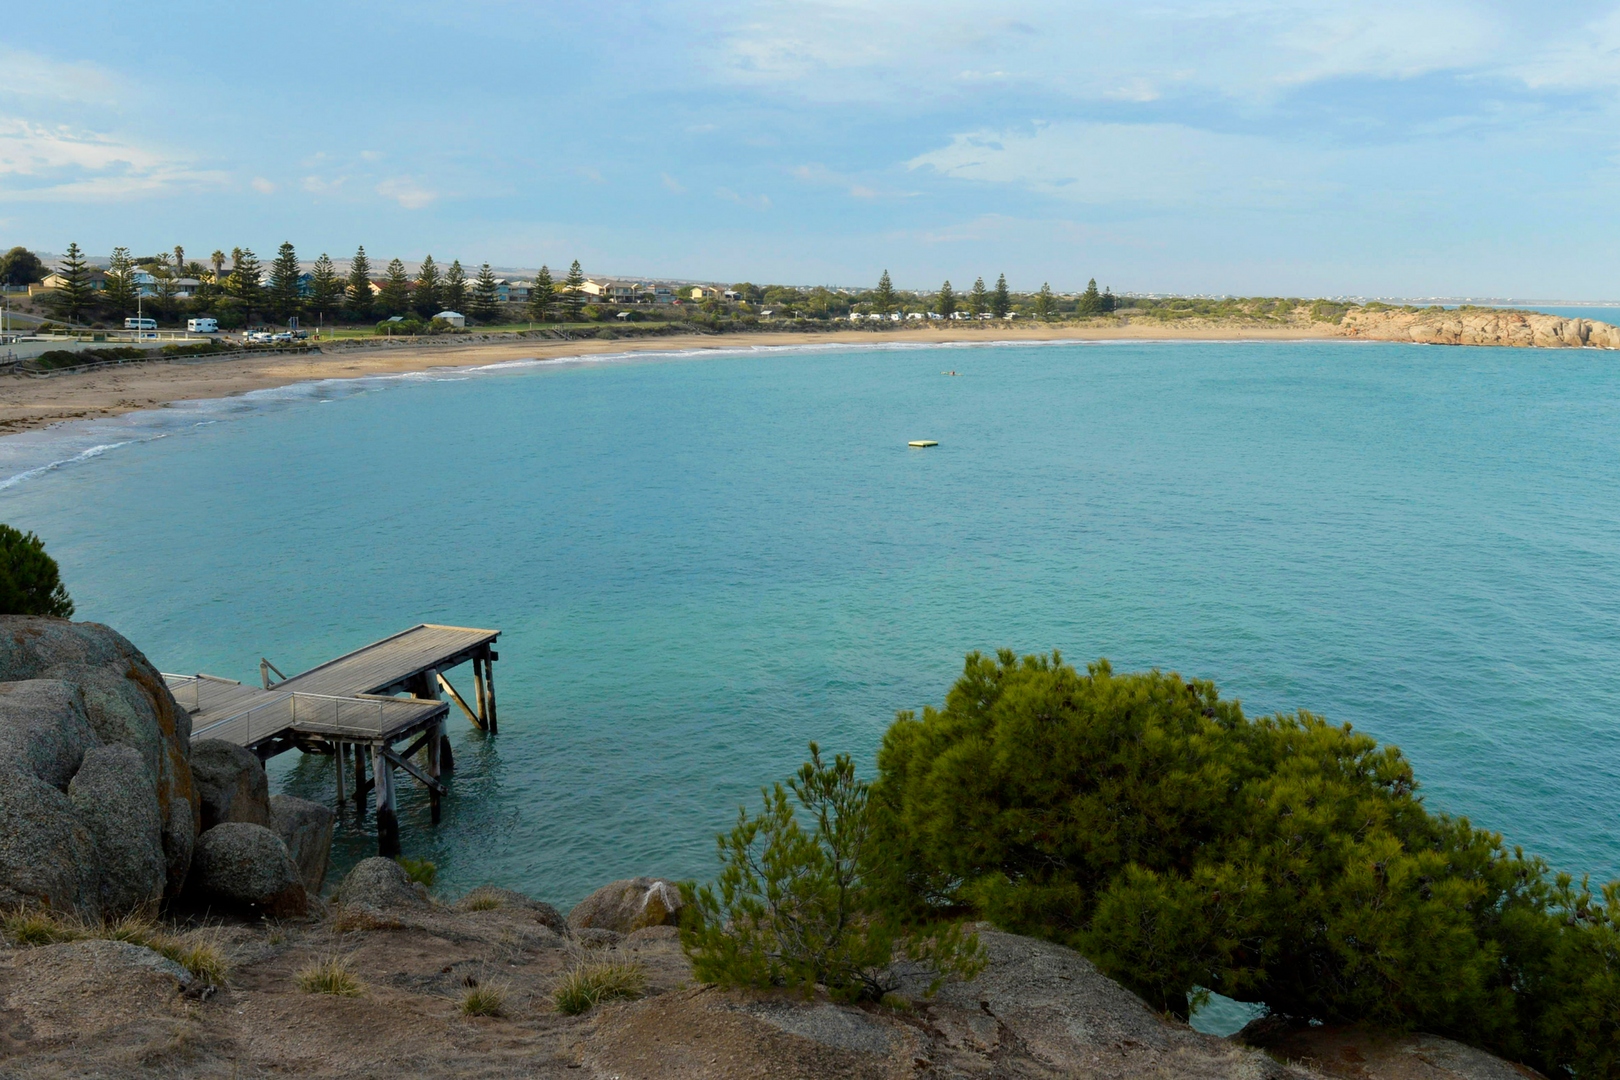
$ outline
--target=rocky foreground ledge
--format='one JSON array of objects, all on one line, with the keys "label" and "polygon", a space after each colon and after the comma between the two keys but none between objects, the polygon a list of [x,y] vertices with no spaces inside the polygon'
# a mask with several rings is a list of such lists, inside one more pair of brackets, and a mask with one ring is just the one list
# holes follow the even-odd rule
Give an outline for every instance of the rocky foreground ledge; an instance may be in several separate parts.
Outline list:
[{"label": "rocky foreground ledge", "polygon": [[[0,949],[0,1073],[8,1077],[345,1077],[770,1078],[784,1080],[921,1077],[1153,1077],[1168,1080],[1273,1080],[1326,1076],[1403,1080],[1507,1080],[1535,1075],[1457,1044],[1424,1036],[1388,1037],[1323,1029],[1288,1034],[1286,1049],[1274,1056],[1160,1017],[1069,949],[981,927],[990,967],[974,981],[947,985],[933,1000],[908,984],[901,1005],[854,1007],[795,996],[730,992],[694,985],[677,937],[670,882],[648,878],[613,883],[564,916],[551,907],[508,890],[483,887],[451,903],[430,897],[393,862],[371,858],[353,869],[328,903],[297,919],[197,923],[176,931],[215,943],[228,966],[211,986],[151,950],[124,942],[96,940]],[[565,1016],[554,994],[572,970],[603,963],[636,970],[643,985],[633,996]],[[305,972],[335,959],[354,981],[343,996],[299,988]],[[466,1016],[464,1003],[476,988],[493,993],[498,1015]]]}]

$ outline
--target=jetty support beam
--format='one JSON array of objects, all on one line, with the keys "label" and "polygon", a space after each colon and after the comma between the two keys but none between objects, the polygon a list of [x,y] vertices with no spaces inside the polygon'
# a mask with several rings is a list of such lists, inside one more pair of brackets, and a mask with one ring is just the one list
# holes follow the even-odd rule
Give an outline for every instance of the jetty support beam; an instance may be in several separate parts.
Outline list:
[{"label": "jetty support beam", "polygon": [[[441,672],[437,677],[440,686],[473,724],[481,729],[485,728],[481,716],[470,708],[458,692]],[[481,682],[478,689],[482,690]]]}]

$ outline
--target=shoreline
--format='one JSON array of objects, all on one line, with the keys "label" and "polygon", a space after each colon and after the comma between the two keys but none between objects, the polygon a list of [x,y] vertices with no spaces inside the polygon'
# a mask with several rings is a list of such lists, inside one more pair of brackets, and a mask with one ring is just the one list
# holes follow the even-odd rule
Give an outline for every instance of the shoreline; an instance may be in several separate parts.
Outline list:
[{"label": "shoreline", "polygon": [[835,346],[880,348],[897,345],[981,345],[1062,342],[1133,341],[1141,342],[1355,340],[1412,344],[1620,350],[1620,328],[1596,321],[1521,311],[1365,308],[1349,309],[1337,322],[1314,321],[1298,310],[1286,322],[1232,317],[1134,321],[1129,316],[1095,320],[1087,324],[977,324],[807,331],[750,331],[720,334],[682,333],[574,340],[503,335],[497,340],[451,337],[397,344],[385,339],[349,339],[324,344],[325,352],[212,361],[140,362],[42,379],[16,375],[0,381],[0,438],[50,428],[65,422],[98,420],[185,403],[220,400],[291,385],[476,367],[520,360],[552,361],[650,352],[700,355],[708,351]]},{"label": "shoreline", "polygon": [[272,356],[192,363],[138,362],[100,370],[41,379],[18,376],[0,380],[0,438],[45,429],[70,421],[108,419],[136,411],[160,409],[181,402],[220,399],[302,383],[471,367],[521,360],[559,360],[643,352],[696,354],[767,347],[794,348],[819,345],[880,346],[895,344],[952,345],[1122,340],[1157,341],[1323,340],[1341,337],[1330,324],[1271,327],[1126,324],[1091,327],[970,328],[789,332],[750,332],[719,335],[685,334],[624,339],[564,341],[530,338],[460,344],[339,344],[327,352],[289,357]]}]

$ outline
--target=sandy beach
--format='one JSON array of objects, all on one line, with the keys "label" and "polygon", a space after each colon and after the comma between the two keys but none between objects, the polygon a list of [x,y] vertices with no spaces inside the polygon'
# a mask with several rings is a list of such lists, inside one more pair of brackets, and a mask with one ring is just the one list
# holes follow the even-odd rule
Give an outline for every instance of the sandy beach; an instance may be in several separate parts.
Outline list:
[{"label": "sandy beach", "polygon": [[762,332],[716,335],[687,334],[625,339],[564,341],[534,338],[475,341],[452,339],[404,344],[377,342],[343,343],[316,354],[180,363],[158,361],[129,364],[98,371],[39,378],[18,375],[0,379],[0,434],[12,434],[71,420],[112,416],[186,400],[220,398],[294,383],[477,365],[517,359],[559,358],[645,351],[731,350],[763,346],[988,343],[1010,341],[1091,340],[1125,339],[1156,340],[1308,339],[1335,336],[1333,326],[1304,323],[1287,327],[1224,325],[1190,321],[1182,324],[1126,323],[1093,326],[967,327],[813,332]]}]

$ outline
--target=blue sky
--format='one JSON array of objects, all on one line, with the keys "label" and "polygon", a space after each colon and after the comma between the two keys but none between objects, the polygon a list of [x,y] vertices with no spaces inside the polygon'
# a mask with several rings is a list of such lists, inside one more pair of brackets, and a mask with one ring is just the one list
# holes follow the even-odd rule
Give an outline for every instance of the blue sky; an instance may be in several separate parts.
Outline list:
[{"label": "blue sky", "polygon": [[1080,288],[1091,276],[1119,291],[1620,298],[1620,3],[1316,3],[1252,0],[1110,4],[852,2],[569,5],[498,0],[273,4],[13,4],[0,33],[0,240],[58,252],[71,240],[100,255],[118,243],[143,252],[183,244],[193,256],[245,244],[265,255],[289,238],[304,256],[352,253],[526,266],[581,260],[589,272],[802,283],[868,283],[887,267],[899,286],[923,288],[1005,272],[1014,288]]}]

